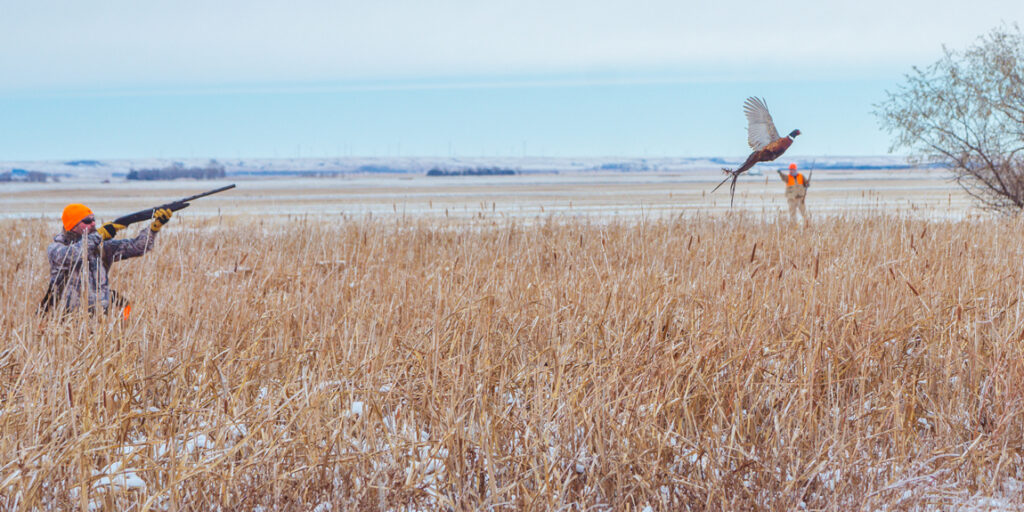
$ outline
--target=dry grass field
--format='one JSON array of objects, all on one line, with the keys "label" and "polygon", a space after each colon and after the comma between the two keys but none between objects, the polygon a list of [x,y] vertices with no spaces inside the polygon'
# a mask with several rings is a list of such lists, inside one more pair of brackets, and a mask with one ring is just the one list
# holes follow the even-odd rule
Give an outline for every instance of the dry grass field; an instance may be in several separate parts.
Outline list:
[{"label": "dry grass field", "polygon": [[682,212],[657,218],[481,215],[473,222],[437,216],[189,216],[187,209],[163,230],[154,253],[113,267],[112,286],[134,300],[131,318],[76,316],[60,319],[35,315],[48,270],[44,255],[54,221],[1,219],[0,291],[0,509],[82,510],[570,510],[1012,510],[1024,505],[1024,221],[994,217],[943,220],[868,211],[820,215],[811,230],[793,229],[769,214]]}]

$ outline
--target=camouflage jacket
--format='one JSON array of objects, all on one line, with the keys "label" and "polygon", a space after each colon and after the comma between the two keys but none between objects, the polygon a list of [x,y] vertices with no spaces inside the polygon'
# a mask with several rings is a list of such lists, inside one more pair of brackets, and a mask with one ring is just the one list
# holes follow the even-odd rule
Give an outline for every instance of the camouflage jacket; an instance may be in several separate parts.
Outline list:
[{"label": "camouflage jacket", "polygon": [[[66,231],[56,235],[47,249],[47,253],[50,266],[50,293],[54,294],[52,299],[58,310],[73,311],[79,307],[84,297],[90,310],[94,310],[99,305],[105,311],[109,308],[111,297],[108,275],[112,263],[128,258],[140,256],[152,249],[155,243],[156,233],[145,227],[135,238],[103,241],[99,234],[94,233],[84,236]],[[82,284],[84,276],[88,276],[87,285],[83,293]],[[83,260],[88,262],[87,270],[83,271]]]}]

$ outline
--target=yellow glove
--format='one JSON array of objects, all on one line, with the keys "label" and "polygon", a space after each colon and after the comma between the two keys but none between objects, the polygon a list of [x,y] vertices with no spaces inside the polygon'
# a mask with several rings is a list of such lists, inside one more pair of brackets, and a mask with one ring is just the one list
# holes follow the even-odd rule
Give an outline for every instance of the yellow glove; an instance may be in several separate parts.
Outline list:
[{"label": "yellow glove", "polygon": [[108,222],[103,225],[96,230],[101,236],[104,241],[112,239],[116,235],[117,231],[125,228],[125,225],[117,224],[112,222]]},{"label": "yellow glove", "polygon": [[150,227],[153,232],[157,232],[169,221],[173,214],[172,210],[165,208],[155,210],[153,216],[154,220]]}]

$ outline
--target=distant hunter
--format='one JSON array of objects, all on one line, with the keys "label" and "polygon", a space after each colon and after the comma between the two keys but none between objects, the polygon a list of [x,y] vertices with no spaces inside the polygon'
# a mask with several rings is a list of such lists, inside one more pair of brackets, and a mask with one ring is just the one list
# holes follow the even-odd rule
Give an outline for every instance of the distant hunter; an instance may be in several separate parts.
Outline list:
[{"label": "distant hunter", "polygon": [[782,180],[786,185],[785,193],[789,208],[791,222],[796,222],[796,213],[798,208],[803,218],[805,227],[809,225],[809,218],[806,209],[805,202],[807,191],[810,185],[810,179],[798,171],[796,163],[791,163],[788,169],[788,173],[783,173],[780,169],[778,172]]}]

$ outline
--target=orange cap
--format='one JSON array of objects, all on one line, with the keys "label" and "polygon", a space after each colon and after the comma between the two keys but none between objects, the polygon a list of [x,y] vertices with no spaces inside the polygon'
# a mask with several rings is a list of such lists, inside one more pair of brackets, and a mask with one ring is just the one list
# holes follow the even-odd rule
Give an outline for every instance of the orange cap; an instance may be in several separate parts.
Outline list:
[{"label": "orange cap", "polygon": [[791,163],[789,166],[789,170],[797,170],[797,164],[795,163]]},{"label": "orange cap", "polygon": [[66,231],[70,231],[72,229],[81,221],[93,213],[89,208],[82,204],[73,203],[66,206],[62,213],[62,222]]}]

